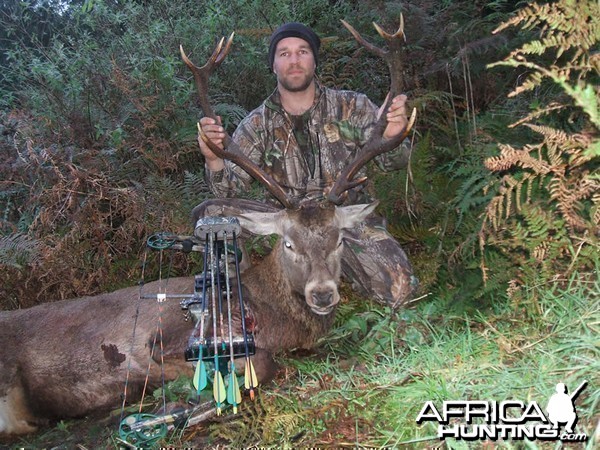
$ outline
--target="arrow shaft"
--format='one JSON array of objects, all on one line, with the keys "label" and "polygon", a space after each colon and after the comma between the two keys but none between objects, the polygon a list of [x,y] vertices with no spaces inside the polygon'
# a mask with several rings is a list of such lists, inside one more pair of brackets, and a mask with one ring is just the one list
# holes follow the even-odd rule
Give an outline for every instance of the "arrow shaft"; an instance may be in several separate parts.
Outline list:
[{"label": "arrow shaft", "polygon": [[223,299],[221,282],[220,263],[220,257],[218,247],[218,238],[215,242],[215,251],[216,257],[217,277],[216,276],[217,283],[217,290],[219,313],[219,317],[220,333],[224,346],[224,340],[225,336],[224,331],[223,305]]},{"label": "arrow shaft", "polygon": [[211,263],[211,289],[213,334],[214,360],[214,366],[215,374],[219,371],[218,356],[217,331],[217,305],[215,287],[215,275],[214,270],[215,264],[215,248],[214,233],[210,233]]},{"label": "arrow shaft", "polygon": [[238,296],[240,308],[240,312],[242,329],[242,333],[244,341],[245,355],[246,359],[249,359],[249,351],[247,335],[247,331],[245,321],[245,309],[244,304],[240,270],[238,258],[238,253],[237,236],[235,232],[233,232],[233,243],[235,259],[236,279],[237,286],[238,290]]},{"label": "arrow shaft", "polygon": [[227,255],[227,250],[226,246],[227,240],[227,233],[225,230],[224,234],[225,250],[225,266],[226,288],[226,295],[228,314],[228,323],[230,354],[230,361],[231,367],[230,369],[233,373],[234,369],[234,355],[233,336],[232,317],[231,290],[229,278],[229,265]]}]

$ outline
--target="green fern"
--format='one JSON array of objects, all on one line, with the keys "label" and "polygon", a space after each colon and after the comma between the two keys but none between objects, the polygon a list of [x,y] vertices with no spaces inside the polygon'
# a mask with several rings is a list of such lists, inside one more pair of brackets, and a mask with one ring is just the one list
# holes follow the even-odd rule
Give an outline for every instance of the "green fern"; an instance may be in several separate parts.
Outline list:
[{"label": "green fern", "polygon": [[241,120],[242,120],[248,115],[248,111],[239,105],[225,102],[219,100],[219,97],[215,97],[215,101],[219,101],[219,102],[214,105],[215,114],[221,117],[222,122],[223,126],[227,129],[235,129]]},{"label": "green fern", "polygon": [[492,197],[491,191],[486,192],[484,188],[490,185],[490,174],[482,170],[475,171],[468,176],[460,170],[454,174],[454,178],[462,180],[456,191],[455,199],[452,201],[458,216],[456,227],[460,226],[466,214],[472,214],[473,211],[478,211],[483,205],[487,205]]}]

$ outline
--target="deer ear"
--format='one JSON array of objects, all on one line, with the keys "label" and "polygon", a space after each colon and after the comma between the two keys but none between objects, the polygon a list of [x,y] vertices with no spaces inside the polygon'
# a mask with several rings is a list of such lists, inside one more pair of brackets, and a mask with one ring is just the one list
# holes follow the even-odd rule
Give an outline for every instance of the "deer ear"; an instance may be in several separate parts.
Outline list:
[{"label": "deer ear", "polygon": [[258,212],[241,214],[237,217],[242,228],[256,235],[261,235],[280,234],[282,217],[281,215],[283,211],[279,211],[277,212]]},{"label": "deer ear", "polygon": [[380,202],[376,201],[369,204],[362,204],[340,207],[336,207],[336,218],[341,229],[348,229],[354,227],[367,218],[375,209]]}]

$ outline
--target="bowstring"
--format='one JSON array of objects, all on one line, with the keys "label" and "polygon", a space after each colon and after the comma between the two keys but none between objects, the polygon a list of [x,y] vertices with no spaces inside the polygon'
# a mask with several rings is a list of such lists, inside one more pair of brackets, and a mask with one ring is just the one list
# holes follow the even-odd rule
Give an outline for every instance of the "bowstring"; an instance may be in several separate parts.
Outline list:
[{"label": "bowstring", "polygon": [[121,407],[119,423],[121,423],[124,417],[125,407],[127,399],[128,388],[131,370],[132,359],[139,313],[139,309],[142,298],[143,286],[144,288],[145,271],[147,262],[148,250],[146,246],[144,253],[141,278],[139,282],[139,291],[134,318],[134,322],[131,340],[128,363],[126,371],[126,377],[124,385],[124,390],[122,395],[123,399]]},{"label": "bowstring", "polygon": [[[158,340],[160,351],[161,386],[163,410],[166,415],[166,387],[164,365],[163,322],[162,324],[163,303],[166,299],[167,288],[173,265],[173,253],[170,253],[168,274],[164,286],[162,286],[163,274],[163,249],[161,249],[159,253],[159,291],[163,290],[164,291],[157,294],[158,314],[158,319],[156,331],[154,335],[151,351],[149,357],[139,409],[140,414],[142,411],[148,384],[152,362],[152,356],[156,349],[157,342]],[[161,301],[160,294],[164,294],[165,296]]]},{"label": "bowstring", "polygon": [[162,316],[163,310],[163,303],[166,302],[166,294],[168,291],[168,286],[173,267],[173,256],[174,252],[171,251],[169,255],[169,267],[165,284],[164,289],[165,297],[163,302],[159,302],[159,314],[158,323],[160,335],[160,350],[161,372],[161,386],[162,390],[163,410],[165,414],[167,413],[166,408],[166,390],[164,356],[163,326]]}]

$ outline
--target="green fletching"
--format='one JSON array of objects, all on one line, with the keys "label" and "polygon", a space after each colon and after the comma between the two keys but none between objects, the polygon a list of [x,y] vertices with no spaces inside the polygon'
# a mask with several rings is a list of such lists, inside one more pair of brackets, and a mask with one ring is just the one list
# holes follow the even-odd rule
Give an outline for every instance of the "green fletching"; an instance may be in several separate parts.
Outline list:
[{"label": "green fletching", "polygon": [[193,379],[193,385],[196,390],[200,391],[206,388],[207,384],[207,372],[205,363],[201,360],[199,360],[196,366]]}]

